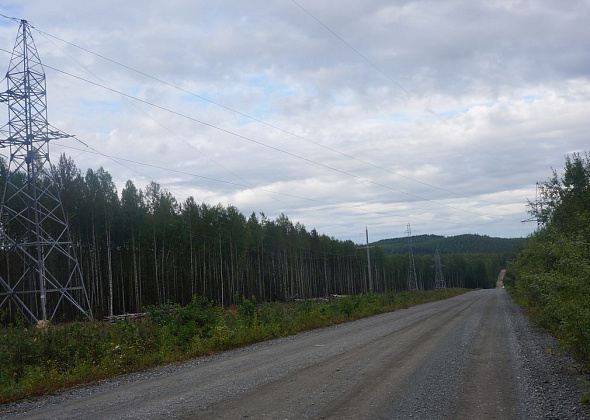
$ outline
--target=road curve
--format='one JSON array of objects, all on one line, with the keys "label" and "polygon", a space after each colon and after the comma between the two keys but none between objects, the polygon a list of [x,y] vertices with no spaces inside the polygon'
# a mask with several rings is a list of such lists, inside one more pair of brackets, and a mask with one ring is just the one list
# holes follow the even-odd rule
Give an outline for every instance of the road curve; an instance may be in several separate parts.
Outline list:
[{"label": "road curve", "polygon": [[[276,340],[213,356],[132,375],[35,401],[0,408],[0,417],[36,419],[135,419],[158,418],[201,419],[298,419],[315,418],[338,419],[495,419],[552,418],[555,407],[548,409],[535,371],[527,368],[525,355],[530,355],[529,342],[523,342],[523,328],[530,329],[503,289],[475,291],[449,299]],[[584,409],[573,403],[564,408],[571,416],[554,418],[585,418]]]}]

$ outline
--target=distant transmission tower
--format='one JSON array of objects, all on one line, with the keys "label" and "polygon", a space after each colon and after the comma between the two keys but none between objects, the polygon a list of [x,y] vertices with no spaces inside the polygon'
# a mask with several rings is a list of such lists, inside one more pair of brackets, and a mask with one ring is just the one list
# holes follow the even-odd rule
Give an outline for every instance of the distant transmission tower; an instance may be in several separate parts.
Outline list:
[{"label": "distant transmission tower", "polygon": [[446,288],[446,284],[442,271],[442,267],[439,252],[437,247],[435,254],[434,261],[435,259],[435,289],[444,289]]},{"label": "distant transmission tower", "polygon": [[407,234],[409,246],[409,265],[408,288],[409,291],[418,291],[418,285],[416,273],[415,266],[413,251],[411,237],[412,239],[411,228],[408,222],[407,229]]},{"label": "distant transmission tower", "polygon": [[532,215],[527,219],[522,221],[522,223],[533,222],[537,222],[537,229],[541,229],[544,225],[543,218],[543,203],[540,197],[539,188],[539,184],[537,181],[536,186],[535,202],[529,202],[529,207],[531,207]]},{"label": "distant transmission tower", "polygon": [[57,318],[69,319],[81,314],[92,320],[89,300],[84,285],[80,269],[69,234],[67,223],[49,158],[49,141],[70,136],[55,129],[50,129],[47,118],[45,74],[27,22],[21,19],[19,29],[6,78],[8,87],[6,92],[0,94],[0,101],[8,104],[9,123],[0,129],[5,138],[0,140],[0,149],[9,148],[9,163],[0,211],[0,309],[7,307],[12,314],[16,308],[31,323]]}]

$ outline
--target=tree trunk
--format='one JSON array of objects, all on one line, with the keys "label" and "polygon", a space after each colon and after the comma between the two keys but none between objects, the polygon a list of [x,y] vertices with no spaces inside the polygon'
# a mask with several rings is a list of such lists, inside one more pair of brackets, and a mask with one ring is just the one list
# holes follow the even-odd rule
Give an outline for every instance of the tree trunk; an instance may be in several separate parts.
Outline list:
[{"label": "tree trunk", "polygon": [[141,308],[141,302],[139,288],[139,278],[138,274],[137,255],[136,249],[135,236],[134,231],[132,234],[132,243],[133,265],[134,284],[135,300],[135,313],[140,312]]},{"label": "tree trunk", "polygon": [[112,261],[111,248],[111,238],[110,231],[108,227],[108,222],[107,224],[105,220],[105,226],[107,242],[107,252],[108,274],[108,278],[109,300],[109,317],[114,315],[113,305],[114,307],[113,284]]}]

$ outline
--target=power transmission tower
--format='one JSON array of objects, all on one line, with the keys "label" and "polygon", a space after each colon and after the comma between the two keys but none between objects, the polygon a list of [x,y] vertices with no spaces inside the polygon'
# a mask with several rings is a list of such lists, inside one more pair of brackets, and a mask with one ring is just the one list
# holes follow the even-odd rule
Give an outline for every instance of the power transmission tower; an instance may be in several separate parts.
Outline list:
[{"label": "power transmission tower", "polygon": [[9,149],[9,162],[0,210],[0,309],[7,306],[9,311],[18,310],[30,323],[70,318],[81,314],[92,320],[90,304],[69,232],[57,185],[53,176],[53,170],[49,158],[49,141],[70,136],[51,127],[47,121],[46,90],[44,70],[32,37],[28,22],[21,19],[19,29],[6,78],[8,87],[6,92],[0,94],[0,101],[8,104],[9,121],[0,131],[7,137],[0,140],[0,149]]},{"label": "power transmission tower", "polygon": [[367,259],[368,269],[369,289],[369,293],[371,294],[374,292],[371,268],[371,264],[370,257],[368,233],[368,227],[366,227],[366,245]]},{"label": "power transmission tower", "polygon": [[537,222],[537,229],[541,229],[544,225],[543,216],[543,203],[539,196],[540,196],[539,189],[539,183],[537,182],[536,184],[535,199],[534,203],[529,201],[529,206],[531,209],[532,215],[527,219],[522,221],[522,223]]},{"label": "power transmission tower", "polygon": [[442,271],[442,267],[438,248],[437,247],[435,254],[434,261],[435,259],[435,289],[444,289],[446,288],[446,284]]},{"label": "power transmission tower", "polygon": [[[366,248],[367,257],[368,273],[368,293],[373,295],[374,289],[372,275],[370,255],[370,250],[371,246],[369,246],[368,227],[366,227],[366,246],[362,247],[357,247],[357,250],[358,249]],[[363,293],[366,294],[367,292],[367,285],[365,281],[363,279]]]},{"label": "power transmission tower", "polygon": [[408,222],[407,229],[407,233],[409,248],[409,265],[408,288],[409,291],[418,291],[418,284],[416,272],[412,244],[411,237],[412,237],[410,224]]}]

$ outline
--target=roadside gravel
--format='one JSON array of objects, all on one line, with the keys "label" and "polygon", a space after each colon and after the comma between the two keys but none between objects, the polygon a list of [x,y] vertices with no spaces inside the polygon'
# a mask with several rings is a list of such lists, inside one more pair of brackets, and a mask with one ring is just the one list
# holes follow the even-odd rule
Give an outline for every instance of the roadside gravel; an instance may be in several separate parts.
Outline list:
[{"label": "roadside gravel", "polygon": [[[574,360],[566,354],[560,351],[560,345],[553,336],[534,327],[525,317],[517,306],[510,302],[507,313],[510,324],[510,341],[515,344],[510,350],[516,363],[517,381],[517,391],[519,395],[519,418],[528,419],[590,419],[590,404],[580,404],[580,398],[583,394],[584,382],[590,385],[590,377],[580,375]],[[586,389],[586,393],[590,393],[590,389]]]}]

